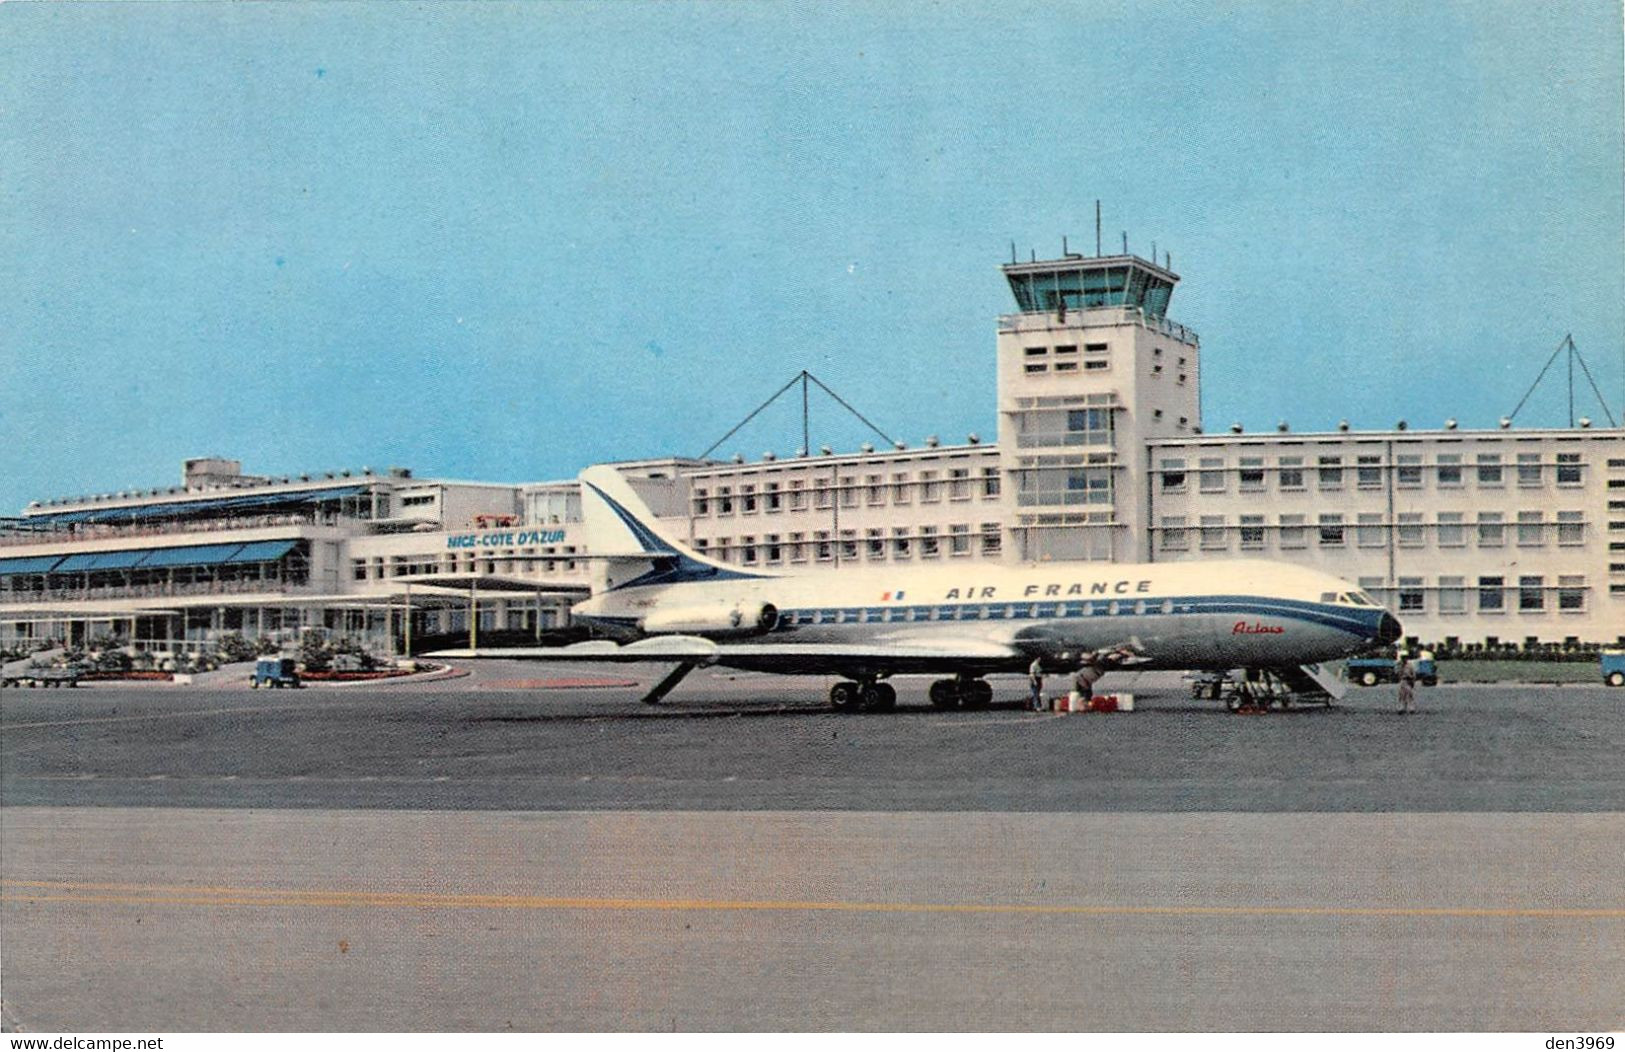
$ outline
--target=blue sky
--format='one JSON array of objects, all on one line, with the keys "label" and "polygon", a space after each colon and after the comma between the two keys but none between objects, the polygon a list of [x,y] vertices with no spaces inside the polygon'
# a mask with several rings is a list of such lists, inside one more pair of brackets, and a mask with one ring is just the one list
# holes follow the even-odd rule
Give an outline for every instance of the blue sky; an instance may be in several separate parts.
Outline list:
[{"label": "blue sky", "polygon": [[[510,480],[568,477],[595,460],[702,451],[797,370],[809,368],[897,438],[994,433],[993,320],[1012,306],[997,267],[1010,253],[1093,245],[1093,200],[1104,200],[1106,243],[1170,250],[1183,279],[1169,314],[1202,334],[1207,426],[1388,427],[1396,420],[1488,426],[1514,406],[1551,350],[1571,330],[1618,415],[1625,402],[1625,241],[1621,13],[1617,0],[1544,5],[1516,3],[1225,4],[549,5],[0,5],[0,513],[39,498],[176,482],[183,457],[221,453],[274,473],[402,464],[425,474]],[[799,406],[766,414],[719,452],[789,452],[799,443]],[[853,449],[865,432],[814,401],[814,441]],[[1564,388],[1549,381],[1518,419],[1543,426],[1567,421]]]}]

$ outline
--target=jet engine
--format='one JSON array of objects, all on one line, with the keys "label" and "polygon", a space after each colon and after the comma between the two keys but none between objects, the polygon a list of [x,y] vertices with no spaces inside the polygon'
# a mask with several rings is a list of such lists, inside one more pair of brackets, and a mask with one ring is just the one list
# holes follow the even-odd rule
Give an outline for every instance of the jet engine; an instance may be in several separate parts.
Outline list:
[{"label": "jet engine", "polygon": [[723,603],[700,606],[685,606],[654,609],[643,619],[642,628],[646,634],[681,634],[711,637],[748,636],[771,632],[778,626],[780,618],[778,609],[771,603],[753,601],[729,604]]}]

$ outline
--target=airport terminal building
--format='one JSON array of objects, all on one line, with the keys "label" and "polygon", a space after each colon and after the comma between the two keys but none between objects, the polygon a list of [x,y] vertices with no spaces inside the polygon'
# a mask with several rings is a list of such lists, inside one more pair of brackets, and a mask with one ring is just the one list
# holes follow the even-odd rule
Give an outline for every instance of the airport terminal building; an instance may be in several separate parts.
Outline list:
[{"label": "airport terminal building", "polygon": [[[1003,266],[1016,308],[996,322],[998,440],[726,462],[674,458],[621,464],[673,532],[714,557],[756,569],[837,572],[846,566],[1266,558],[1311,565],[1361,585],[1400,614],[1409,637],[1428,643],[1625,642],[1625,431],[1616,427],[1290,431],[1206,433],[1201,415],[1199,338],[1166,316],[1178,275],[1138,256],[1072,256]],[[289,642],[311,628],[360,638],[376,649],[401,649],[410,634],[500,630],[538,633],[567,621],[570,604],[588,594],[592,572],[575,481],[509,484],[418,478],[404,468],[292,477],[245,476],[235,460],[188,460],[180,487],[36,502],[0,527],[0,644],[117,634],[159,649],[198,647],[224,632]]]}]

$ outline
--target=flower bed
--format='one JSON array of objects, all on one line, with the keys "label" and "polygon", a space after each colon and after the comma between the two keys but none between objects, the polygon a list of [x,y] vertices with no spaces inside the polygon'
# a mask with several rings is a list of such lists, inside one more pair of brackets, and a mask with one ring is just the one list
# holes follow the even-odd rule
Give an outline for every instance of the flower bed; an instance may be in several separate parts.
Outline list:
[{"label": "flower bed", "polygon": [[301,679],[308,681],[339,682],[363,681],[402,677],[416,674],[415,670],[397,669],[382,669],[369,671],[353,670],[337,671],[339,670],[305,671],[300,673]]},{"label": "flower bed", "polygon": [[81,676],[80,680],[93,681],[119,681],[123,680],[150,681],[171,681],[173,677],[173,672],[150,670],[131,670],[129,671],[97,671],[89,672]]}]

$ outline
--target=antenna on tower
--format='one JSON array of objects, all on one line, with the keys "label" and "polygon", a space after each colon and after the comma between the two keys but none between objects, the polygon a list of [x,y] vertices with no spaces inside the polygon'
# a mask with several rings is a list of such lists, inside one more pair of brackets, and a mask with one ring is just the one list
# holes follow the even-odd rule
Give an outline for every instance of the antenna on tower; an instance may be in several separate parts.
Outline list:
[{"label": "antenna on tower", "polygon": [[1102,255],[1101,242],[1101,202],[1097,198],[1095,202],[1096,254],[1097,259]]},{"label": "antenna on tower", "polygon": [[1611,426],[1618,426],[1589,369],[1587,364],[1575,345],[1571,334],[1567,334],[1548,358],[1534,382],[1514,409],[1505,419],[1509,424],[1527,402],[1559,355],[1566,351],[1568,355],[1568,404],[1569,426],[1575,427],[1574,408],[1574,364],[1578,363]]},{"label": "antenna on tower", "polygon": [[1128,239],[1126,231],[1122,231],[1122,254],[1126,256],[1129,254],[1128,243]]}]

